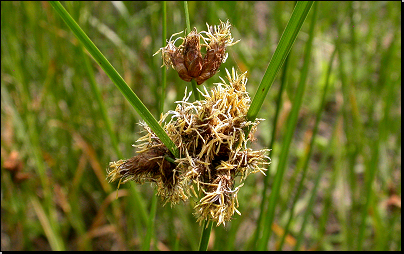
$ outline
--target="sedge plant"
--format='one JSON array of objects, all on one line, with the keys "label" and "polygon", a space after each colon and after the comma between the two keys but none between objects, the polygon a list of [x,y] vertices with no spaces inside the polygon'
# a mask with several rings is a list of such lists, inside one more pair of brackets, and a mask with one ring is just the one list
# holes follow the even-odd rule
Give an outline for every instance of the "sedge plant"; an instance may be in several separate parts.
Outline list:
[{"label": "sedge plant", "polygon": [[[303,250],[401,250],[400,161],[401,144],[400,119],[400,37],[398,4],[379,2],[316,3],[317,16],[310,2],[285,3],[241,2],[188,2],[98,3],[89,6],[81,2],[62,3],[74,18],[68,16],[59,3],[2,2],[2,246],[19,239],[14,249],[110,249],[186,249]],[[214,50],[215,31],[221,26],[220,20],[231,23],[233,40],[218,58],[223,65],[209,64],[199,68],[209,50]],[[131,159],[118,161],[133,156],[131,145],[139,119],[145,132],[134,164],[155,162],[142,179],[130,165]],[[125,179],[119,173],[113,186],[104,179],[107,162],[116,160],[115,168],[128,169]],[[254,160],[268,154],[263,148],[271,148],[272,165],[255,167],[238,158],[243,152]],[[185,205],[159,206],[160,195],[168,203],[186,201]],[[157,188],[130,182],[115,190],[131,177],[137,182],[152,182]],[[243,110],[231,110],[223,104],[224,98]],[[59,12],[71,29],[67,33],[60,17]],[[110,65],[100,54],[108,51]],[[199,37],[201,43],[191,47],[191,42]],[[185,63],[194,54],[199,61]],[[99,52],[83,31],[96,42]],[[243,178],[257,170],[256,177]],[[245,121],[228,121],[243,116]],[[100,12],[109,16],[104,19],[97,16]],[[229,168],[238,162],[237,171]],[[170,31],[179,33],[170,38]]]},{"label": "sedge plant", "polygon": [[[246,149],[246,143],[252,136],[259,121],[256,117],[268,90],[291,48],[301,26],[311,6],[312,2],[297,4],[289,25],[285,31],[280,43],[281,47],[277,49],[251,105],[249,105],[249,98],[245,93],[246,77],[238,74],[233,69],[232,74],[228,73],[229,85],[223,80],[217,91],[212,90],[212,94],[199,92],[205,97],[206,104],[198,100],[195,105],[189,103],[187,93],[174,114],[177,120],[172,121],[162,129],[160,125],[164,118],[157,122],[132,90],[128,87],[120,76],[65,10],[59,2],[51,2],[52,5],[86,48],[145,121],[144,127],[148,133],[140,140],[146,143],[140,146],[140,154],[129,160],[121,160],[110,165],[111,169],[108,174],[111,180],[121,179],[142,182],[151,180],[157,183],[158,193],[168,201],[176,203],[181,199],[186,199],[189,191],[184,191],[184,184],[196,182],[199,192],[200,184],[206,196],[200,200],[200,204],[196,206],[199,219],[205,221],[200,244],[200,250],[206,250],[207,243],[212,225],[208,220],[216,220],[218,225],[230,219],[238,205],[236,196],[230,193],[236,193],[241,185],[233,190],[233,176],[240,175],[243,180],[248,174],[263,170],[259,165],[265,164],[265,150],[255,152],[250,149]],[[218,28],[208,27],[205,38],[195,31],[191,31],[186,1],[184,5],[189,34],[183,39],[183,43],[178,49],[170,39],[168,46],[161,49],[164,63],[173,67],[182,79],[191,81],[195,97],[197,99],[195,82],[199,85],[215,74],[221,62],[226,60],[225,47],[235,44],[229,32],[230,24],[222,22]],[[230,153],[222,158],[218,168],[229,172],[223,175],[217,171],[212,172],[207,166],[214,162],[215,154]],[[224,111],[218,108],[219,112],[213,115],[219,122],[218,128],[210,129],[218,123],[208,120],[212,110],[220,101]],[[196,132],[195,144],[190,140],[183,140],[187,132],[182,133],[183,128]],[[200,55],[199,37],[210,43],[203,44],[207,47],[206,56],[202,59]],[[200,133],[208,131],[214,131],[218,138],[206,143],[207,136],[203,137]],[[229,143],[229,148],[223,145],[216,148],[212,145],[218,142],[225,144]],[[233,126],[234,134],[222,127],[227,125]],[[188,123],[188,127],[183,126],[179,131],[176,126],[181,126],[183,122]],[[217,118],[221,114],[231,121]],[[191,127],[193,119],[201,119],[195,122],[195,127]],[[212,179],[210,183],[205,183],[203,179]],[[212,174],[217,177],[217,181],[210,178]],[[177,148],[183,144],[187,144],[186,148]],[[235,197],[233,201],[225,201],[230,197]],[[175,175],[175,171],[182,172],[182,175]],[[148,232],[146,243],[151,240]],[[153,212],[148,221],[153,221]],[[188,115],[192,118],[180,120]],[[226,100],[233,108],[225,105]],[[155,200],[152,206],[152,212],[155,208]],[[240,122],[244,117],[248,122]],[[230,140],[223,143],[222,138]],[[170,179],[174,179],[174,183],[169,183]],[[206,126],[202,130],[199,126]],[[200,148],[202,142],[206,144]],[[224,163],[225,158],[230,161]],[[199,72],[197,67],[202,66]],[[238,165],[235,169],[233,165]]]},{"label": "sedge plant", "polygon": [[[401,250],[401,95],[401,26],[399,2],[318,2],[317,19],[310,57],[306,57],[305,47],[310,42],[311,11],[282,67],[282,75],[277,75],[256,117],[268,119],[259,123],[252,148],[270,148],[272,163],[264,173],[248,177],[237,193],[240,216],[236,215],[222,227],[208,219],[198,224],[193,213],[199,199],[190,198],[184,205],[168,206],[159,205],[160,199],[147,184],[126,183],[118,190],[105,180],[105,169],[110,161],[135,156],[131,143],[138,138],[139,116],[122,95],[48,2],[2,2],[1,7],[1,166],[1,200],[2,250],[128,250],[132,249],[185,250],[254,250],[264,241],[268,250]],[[230,57],[219,68],[217,73],[196,88],[204,92],[205,85],[209,94],[221,77],[228,83],[226,68],[231,72],[233,66],[239,76],[247,71],[249,96],[253,97],[293,10],[293,2],[187,2],[190,29],[185,28],[187,23],[183,2],[167,2],[167,36],[162,35],[163,2],[119,2],[62,2],[65,8],[97,46],[158,121],[160,114],[174,109],[182,99],[186,88],[193,93],[184,104],[188,105],[206,99],[189,82],[182,80],[174,69],[161,68],[161,55],[152,56],[174,32],[187,31],[172,37],[177,49],[185,37],[197,27],[196,33],[206,29],[205,23],[219,26],[219,20],[231,21],[233,37],[241,42],[226,50]],[[292,123],[288,119],[308,60],[310,64],[297,122],[287,153],[281,152]],[[269,206],[268,199],[279,186],[274,184],[282,156],[287,156],[286,165],[274,207]],[[316,136],[314,132],[325,86],[328,81],[329,85]],[[266,229],[272,230],[267,241],[262,238]],[[269,208],[275,211],[273,219],[268,221]],[[333,70],[327,69],[334,53]],[[163,73],[166,72],[167,83],[164,90]],[[206,223],[213,224],[210,231],[205,227]],[[206,47],[201,45],[203,57]]]}]

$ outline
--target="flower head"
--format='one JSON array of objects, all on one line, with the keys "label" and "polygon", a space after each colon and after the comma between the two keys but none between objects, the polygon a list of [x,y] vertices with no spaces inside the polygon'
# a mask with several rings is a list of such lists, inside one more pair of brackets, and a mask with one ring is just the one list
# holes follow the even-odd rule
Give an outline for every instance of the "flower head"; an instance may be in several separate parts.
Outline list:
[{"label": "flower head", "polygon": [[[213,76],[218,70],[221,64],[225,62],[227,58],[226,47],[236,44],[238,41],[234,42],[230,31],[231,25],[229,21],[225,23],[220,20],[221,24],[218,26],[208,26],[208,31],[197,32],[195,27],[185,38],[179,37],[172,42],[172,37],[181,33],[173,34],[165,47],[159,49],[154,55],[160,52],[162,53],[163,65],[170,66],[177,71],[181,79],[189,82],[194,78],[199,86],[201,84],[206,80]],[[175,46],[175,42],[179,39],[183,40],[182,44],[178,47]],[[206,53],[203,57],[201,51],[202,47],[206,47]],[[200,43],[201,38],[206,43],[204,44]],[[207,37],[202,37],[204,33]]]},{"label": "flower head", "polygon": [[[146,135],[138,140],[141,144],[137,146],[140,150],[137,155],[130,159],[111,163],[108,175],[111,182],[120,178],[124,181],[131,180],[139,183],[148,182],[155,183],[160,196],[174,204],[181,200],[185,200],[190,196],[194,196],[199,200],[195,207],[195,214],[199,222],[208,219],[216,221],[217,225],[224,224],[232,218],[238,207],[237,194],[247,176],[252,173],[260,172],[264,173],[266,165],[270,163],[270,158],[266,156],[268,149],[254,151],[247,147],[247,141],[253,139],[255,127],[259,124],[259,118],[253,122],[247,120],[246,115],[251,101],[245,88],[247,80],[246,73],[239,75],[233,69],[231,74],[226,70],[229,85],[222,78],[222,83],[218,83],[209,93],[204,87],[205,93],[201,92],[205,100],[189,102],[190,93],[177,103],[176,111],[170,111],[161,117],[161,122],[171,115],[170,121],[164,125],[164,129],[179,149],[181,158],[175,158],[174,163],[167,160],[173,156],[146,124],[142,124],[146,131]],[[243,130],[247,127],[252,127],[251,133],[247,137]],[[235,186],[236,177],[240,178],[239,185]]]}]

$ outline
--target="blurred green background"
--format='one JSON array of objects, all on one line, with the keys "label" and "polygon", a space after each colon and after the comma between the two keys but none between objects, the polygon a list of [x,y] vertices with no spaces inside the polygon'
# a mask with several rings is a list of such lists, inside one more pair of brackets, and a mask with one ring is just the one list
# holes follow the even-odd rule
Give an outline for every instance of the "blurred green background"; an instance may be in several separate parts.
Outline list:
[{"label": "blurred green background", "polygon": [[[11,2],[1,1],[1,250],[142,250],[153,191],[150,184],[137,185],[133,183],[121,184],[117,200],[116,183],[109,184],[105,179],[108,162],[122,159],[114,150],[90,83],[95,78],[124,158],[131,158],[136,150],[131,146],[140,136],[139,116],[93,59],[83,53],[76,38],[48,2]],[[309,144],[314,122],[331,56],[338,44],[338,49],[330,75],[330,86],[310,161],[303,191],[297,202],[283,250],[293,249],[322,159],[325,166],[300,250],[348,250],[357,247],[359,229],[364,221],[363,250],[401,250],[401,2],[318,2],[318,12],[309,73],[298,122],[289,152],[289,158],[277,206],[268,248],[273,251],[277,248],[290,212],[289,207],[299,179],[302,160]],[[157,119],[160,115],[159,100],[162,76],[160,55],[152,56],[162,45],[162,2],[61,2],[67,10]],[[220,68],[220,72],[203,84],[208,88],[234,66],[240,72],[248,71],[247,91],[253,97],[293,10],[294,2],[188,2],[191,26],[201,31],[206,29],[206,22],[212,25],[228,19],[233,24],[232,33],[234,38],[241,41],[228,49],[229,58]],[[258,117],[266,119],[259,126],[255,148],[267,147],[274,129],[272,125],[276,107],[280,108],[268,177],[274,177],[279,159],[287,117],[290,111],[303,62],[304,48],[308,38],[310,12],[288,58],[281,105],[276,105],[281,79],[279,73],[267,96]],[[260,174],[250,176],[238,194],[241,216],[235,214],[233,220],[224,227],[213,227],[209,250],[249,250],[259,215],[264,176]],[[194,200],[171,207],[158,200],[151,250],[194,250],[198,248],[201,229],[192,213]],[[167,85],[164,112],[175,109],[175,101],[181,99],[188,83],[180,79],[172,68],[167,73]],[[186,28],[183,2],[167,2],[167,37]],[[92,64],[90,73],[85,66],[87,60]]]}]

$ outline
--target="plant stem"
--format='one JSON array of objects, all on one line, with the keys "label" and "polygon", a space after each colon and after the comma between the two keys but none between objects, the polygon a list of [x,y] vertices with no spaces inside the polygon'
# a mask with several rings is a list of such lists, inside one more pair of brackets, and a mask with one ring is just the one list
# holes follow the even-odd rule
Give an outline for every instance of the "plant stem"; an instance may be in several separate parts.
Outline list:
[{"label": "plant stem", "polygon": [[204,225],[202,231],[201,239],[200,242],[199,251],[206,251],[207,249],[210,236],[211,230],[212,229],[213,221],[205,220]]},{"label": "plant stem", "polygon": [[[266,227],[263,232],[263,235],[258,244],[258,250],[266,250],[268,241],[269,241],[272,231],[271,229],[275,214],[275,210],[287,162],[289,152],[289,148],[298,119],[298,115],[302,102],[303,96],[305,89],[308,70],[308,64],[305,64],[303,68],[291,111],[288,117],[287,124],[287,130],[285,135],[285,139],[282,145],[281,154],[276,174],[273,183],[272,191],[271,192],[268,203],[268,209],[266,213],[265,221],[264,223]],[[310,9],[312,2],[306,13],[301,11],[306,10],[306,8],[302,2],[298,2],[290,20],[281,39],[280,46],[286,46],[282,44],[281,45],[282,39],[288,30],[289,24],[293,23],[293,17],[297,11],[297,15],[301,15],[305,17]],[[309,41],[306,45],[305,54],[305,63],[307,63],[311,60],[308,60],[311,54],[311,43],[312,37],[309,37]],[[288,45],[292,46],[295,39],[304,19],[305,18],[300,18],[301,22],[298,26],[297,32],[294,31],[295,37]],[[260,92],[254,97],[262,98],[262,101],[258,109],[259,110],[262,104],[264,98]],[[315,20],[312,20],[311,29],[312,31]],[[276,52],[278,51],[279,45],[274,54],[274,59],[276,56]],[[285,58],[289,50],[285,51]],[[284,59],[280,64],[279,68],[283,63]],[[270,83],[272,85],[273,78]],[[265,80],[266,73],[263,80]],[[271,67],[272,60],[270,64]],[[255,120],[255,115],[253,114]]]},{"label": "plant stem", "polygon": [[[310,199],[303,217],[303,221],[301,227],[294,250],[298,250],[300,246],[304,231],[306,225],[307,219],[313,208],[314,200],[316,197],[318,187],[320,179],[324,171],[324,168],[326,164],[325,162],[328,157],[329,152],[331,148],[335,134],[336,127],[334,125],[334,130],[331,137],[328,145],[325,151],[324,150],[324,155],[321,161],[319,169],[317,173],[316,180],[314,181],[314,185]],[[319,122],[326,100],[326,93],[328,89],[330,76],[331,75],[332,65],[336,53],[335,49],[330,59],[328,68],[326,76],[325,86],[323,92],[322,100],[319,109],[317,113],[316,121],[311,140],[310,145],[310,149],[307,156],[305,161],[303,171],[304,175],[308,166],[308,161],[313,148],[315,135],[317,132]],[[293,208],[296,202],[294,201]],[[295,198],[296,200],[297,194]],[[300,191],[296,192],[299,193]]]},{"label": "plant stem", "polygon": [[[278,119],[280,110],[282,106],[282,96],[284,88],[286,85],[286,78],[288,62],[289,56],[288,56],[285,61],[283,68],[283,71],[281,77],[281,82],[276,103],[276,110],[274,118],[271,139],[268,148],[272,149],[274,143],[276,138],[277,128]],[[269,185],[269,182],[271,178],[269,172],[264,179],[264,186],[262,192],[262,200],[260,206],[260,213],[257,222],[257,227],[253,237],[253,240],[252,244],[255,245],[258,241],[259,236],[263,226],[264,226],[262,222],[264,214],[265,214],[267,197],[267,189]]]},{"label": "plant stem", "polygon": [[59,1],[51,1],[50,3],[52,6],[73,32],[78,39],[109,77],[137,112],[170,151],[175,157],[179,158],[179,150],[147,108],[127,84],[119,74],[79,26],[61,4]]},{"label": "plant stem", "polygon": [[[167,84],[166,77],[166,68],[162,68],[162,84],[161,89],[160,108],[160,113],[163,113],[164,111],[164,102],[165,98],[166,82]],[[166,16],[166,12],[167,6],[166,1],[164,1],[162,3],[163,11],[163,15],[162,38],[162,45],[165,46],[166,44],[166,35],[167,31]]]},{"label": "plant stem", "polygon": [[247,114],[247,119],[250,121],[254,121],[273,82],[278,72],[282,66],[293,45],[298,34],[313,3],[313,1],[299,1],[296,5],[293,12],[291,17],[284,31],[276,49],[264,75],[264,76],[257,90],[250,106],[249,110]]}]

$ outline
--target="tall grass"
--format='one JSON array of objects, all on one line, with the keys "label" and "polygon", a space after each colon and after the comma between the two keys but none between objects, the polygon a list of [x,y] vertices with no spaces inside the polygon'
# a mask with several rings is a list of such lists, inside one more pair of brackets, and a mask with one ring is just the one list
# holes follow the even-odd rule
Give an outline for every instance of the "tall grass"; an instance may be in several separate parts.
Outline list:
[{"label": "tall grass", "polygon": [[[1,194],[2,250],[195,250],[199,249],[221,250],[401,250],[401,40],[400,7],[398,2],[318,2],[308,11],[308,2],[296,2],[297,7],[308,15],[306,20],[293,19],[294,2],[241,2],[187,2],[186,9],[183,2],[156,3],[152,2],[62,2],[64,7],[82,31],[69,28],[48,2],[1,2],[1,9]],[[135,152],[131,146],[139,136],[139,120],[146,120],[154,129],[161,113],[175,108],[175,101],[181,99],[188,83],[180,79],[173,69],[160,68],[162,58],[153,55],[173,33],[196,26],[199,31],[205,29],[205,23],[218,24],[219,19],[231,21],[233,37],[242,41],[228,49],[229,58],[220,68],[220,72],[203,84],[209,89],[224,73],[224,68],[236,67],[239,72],[248,71],[247,89],[253,99],[248,119],[265,118],[259,127],[253,147],[264,147],[270,145],[272,162],[265,177],[257,174],[248,178],[238,195],[241,216],[236,215],[225,227],[211,227],[210,234],[196,223],[192,213],[193,201],[173,206],[164,206],[149,184],[139,185],[127,183],[116,190],[116,184],[107,184],[104,173],[109,161],[132,157]],[[281,43],[290,35],[296,36],[288,43]],[[301,26],[291,34],[293,24]],[[81,46],[83,40],[90,44]]]}]

